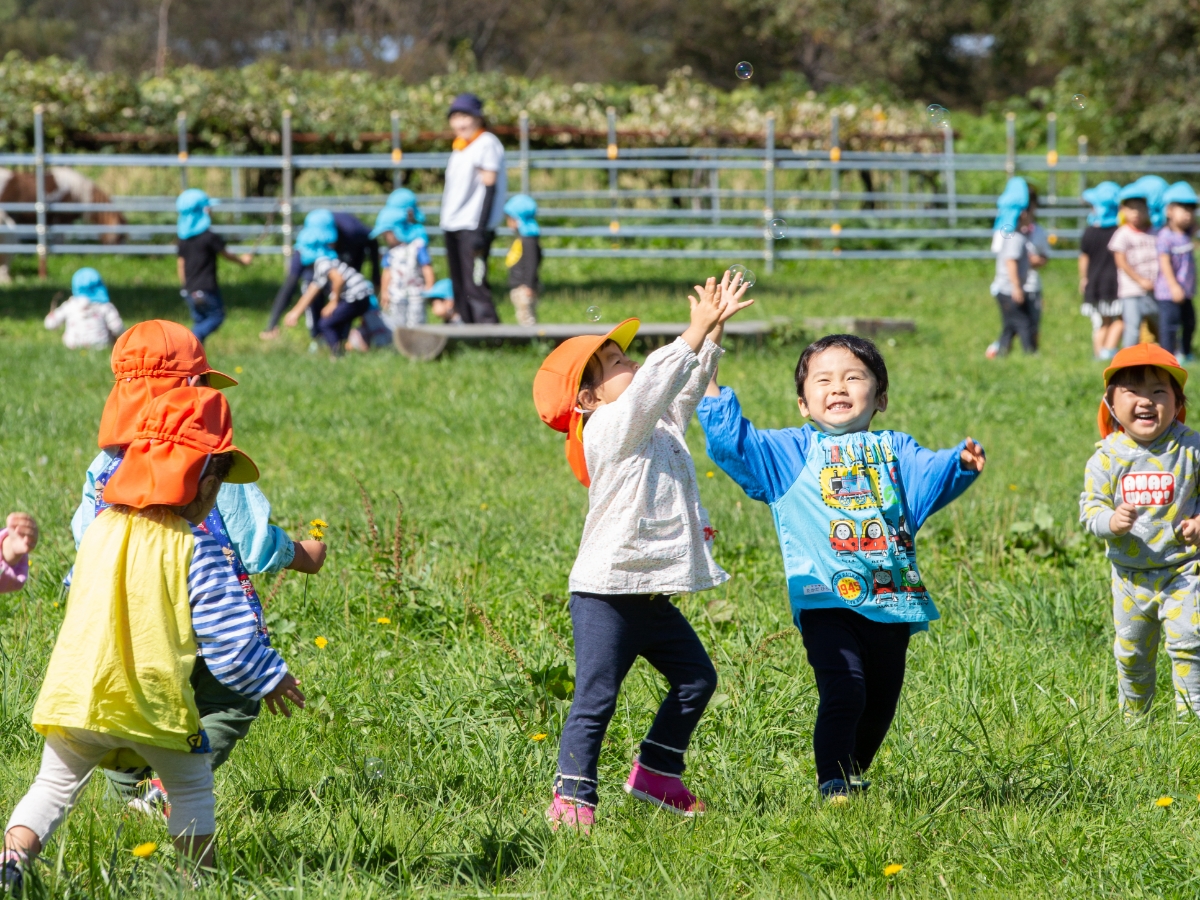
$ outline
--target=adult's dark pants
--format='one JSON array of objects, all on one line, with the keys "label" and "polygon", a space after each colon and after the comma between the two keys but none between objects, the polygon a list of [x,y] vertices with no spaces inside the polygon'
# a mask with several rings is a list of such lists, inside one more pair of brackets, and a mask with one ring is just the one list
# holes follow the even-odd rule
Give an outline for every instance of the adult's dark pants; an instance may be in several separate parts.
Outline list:
[{"label": "adult's dark pants", "polygon": [[322,316],[319,320],[317,327],[320,333],[332,350],[338,351],[342,342],[348,337],[353,321],[357,318],[364,315],[372,307],[368,298],[353,302],[340,301],[332,312],[327,316]]},{"label": "adult's dark pants", "polygon": [[487,263],[495,232],[483,230],[483,249],[476,251],[476,241],[480,229],[458,231],[443,232],[446,247],[448,264],[454,293],[455,309],[464,323],[485,324],[497,324],[498,319],[487,278]]},{"label": "adult's dark pants", "polygon": [[1159,344],[1171,354],[1181,353],[1190,356],[1192,351],[1192,342],[1196,324],[1195,311],[1192,298],[1187,298],[1181,303],[1158,300],[1159,314]]},{"label": "adult's dark pants", "polygon": [[593,807],[597,804],[598,759],[606,729],[615,711],[620,686],[639,655],[665,676],[671,686],[660,706],[652,726],[641,745],[639,760],[643,767],[661,774],[681,776],[685,768],[684,755],[694,730],[717,685],[717,672],[691,625],[665,594],[607,595],[572,593],[570,603],[575,650],[576,675],[574,699],[561,737],[555,793]]},{"label": "adult's dark pants", "polygon": [[800,624],[808,661],[814,670],[819,698],[813,742],[819,784],[860,775],[870,766],[892,722],[903,683],[910,629],[907,623],[878,623],[848,609],[801,610]]},{"label": "adult's dark pants", "polygon": [[1000,308],[1002,323],[1001,333],[997,342],[1001,353],[1006,355],[1009,351],[1014,337],[1019,337],[1023,350],[1027,353],[1034,353],[1038,351],[1041,307],[1041,293],[1025,292],[1023,302],[1018,304],[1009,294],[997,294],[996,299]]}]

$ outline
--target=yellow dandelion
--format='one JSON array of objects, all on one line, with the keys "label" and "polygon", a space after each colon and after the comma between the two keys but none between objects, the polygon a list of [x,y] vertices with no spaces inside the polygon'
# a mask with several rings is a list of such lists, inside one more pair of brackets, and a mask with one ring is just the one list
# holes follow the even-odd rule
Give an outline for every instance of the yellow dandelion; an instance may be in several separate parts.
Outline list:
[{"label": "yellow dandelion", "polygon": [[149,857],[157,851],[157,844],[154,842],[146,842],[138,845],[132,850],[132,854],[139,859],[144,859]]},{"label": "yellow dandelion", "polygon": [[309,521],[311,522],[309,523],[311,527],[324,528],[328,527],[328,523],[320,518]]},{"label": "yellow dandelion", "polygon": [[1174,798],[1165,795],[1158,798],[1155,802],[1156,807],[1163,808],[1169,807],[1173,804]]},{"label": "yellow dandelion", "polygon": [[384,625],[391,624],[391,618],[381,616],[377,618],[377,624]]},{"label": "yellow dandelion", "polygon": [[547,733],[542,732],[532,735],[530,739],[535,742],[539,742],[543,741],[548,737]]},{"label": "yellow dandelion", "polygon": [[236,366],[235,369],[235,373],[238,374],[242,374],[244,370],[242,366]]},{"label": "yellow dandelion", "polygon": [[329,642],[328,639],[323,636],[316,637],[314,642],[318,649],[325,649]]},{"label": "yellow dandelion", "polygon": [[308,531],[308,535],[315,540],[322,540],[324,536],[324,532],[320,529],[316,528],[313,528]]},{"label": "yellow dandelion", "polygon": [[58,601],[54,601],[56,602],[53,602],[53,607],[55,608],[59,608],[60,605]]},{"label": "yellow dandelion", "polygon": [[706,477],[711,478],[715,477],[715,472],[710,470],[706,472]]},{"label": "yellow dandelion", "polygon": [[901,872],[904,868],[902,864],[892,863],[884,867],[883,871],[884,877],[891,877],[896,875]]},{"label": "yellow dandelion", "polygon": [[481,503],[480,508],[481,511],[486,511],[488,508],[488,504],[486,503]]},{"label": "yellow dandelion", "polygon": [[1009,490],[1013,491],[1017,491],[1019,487],[1015,484],[1009,484],[1008,486]]}]

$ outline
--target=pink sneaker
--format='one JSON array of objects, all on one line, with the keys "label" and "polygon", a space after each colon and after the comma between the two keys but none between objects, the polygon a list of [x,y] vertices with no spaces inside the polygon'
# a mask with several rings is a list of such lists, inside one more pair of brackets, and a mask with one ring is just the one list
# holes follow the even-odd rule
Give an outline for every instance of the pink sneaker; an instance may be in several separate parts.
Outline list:
[{"label": "pink sneaker", "polygon": [[641,766],[639,762],[635,762],[624,788],[627,793],[636,798],[656,805],[661,808],[681,816],[691,817],[705,813],[705,805],[687,789],[680,777],[661,774],[649,770]]},{"label": "pink sneaker", "polygon": [[584,835],[588,835],[594,822],[594,808],[581,803],[574,802],[555,793],[552,804],[545,812],[545,816],[553,831],[557,831],[560,825],[565,825],[575,829]]}]

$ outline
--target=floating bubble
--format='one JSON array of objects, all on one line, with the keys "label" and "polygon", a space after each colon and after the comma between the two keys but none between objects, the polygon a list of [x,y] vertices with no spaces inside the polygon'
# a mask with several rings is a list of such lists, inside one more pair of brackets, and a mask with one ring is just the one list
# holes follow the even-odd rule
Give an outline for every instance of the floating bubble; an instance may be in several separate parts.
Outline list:
[{"label": "floating bubble", "polygon": [[364,762],[364,773],[368,781],[376,782],[381,781],[386,777],[387,771],[387,766],[383,759],[375,757],[367,757]]},{"label": "floating bubble", "polygon": [[929,104],[926,109],[926,116],[933,125],[938,126],[947,124],[949,114],[946,108],[938,104]]},{"label": "floating bubble", "polygon": [[1073,95],[1071,103],[1074,107],[1081,110],[1086,107],[1087,99],[1083,93]]},{"label": "floating bubble", "polygon": [[751,63],[747,61],[740,61],[735,68],[735,72],[738,78],[742,80],[747,80],[751,78],[753,74],[753,67]]},{"label": "floating bubble", "polygon": [[589,306],[586,311],[586,315],[589,320],[595,322],[599,322],[602,317],[601,309],[597,306]]},{"label": "floating bubble", "polygon": [[1001,234],[1006,237],[1011,236],[1015,230],[1014,224],[1007,222],[1002,223],[1000,229],[999,228]]},{"label": "floating bubble", "polygon": [[785,238],[787,224],[785,220],[781,218],[774,218],[769,223],[769,230],[772,238],[777,240]]},{"label": "floating bubble", "polygon": [[755,284],[756,278],[754,272],[748,269],[745,265],[740,264],[736,264],[729,267],[730,274],[735,278],[740,275],[743,282],[747,288],[751,287]]}]

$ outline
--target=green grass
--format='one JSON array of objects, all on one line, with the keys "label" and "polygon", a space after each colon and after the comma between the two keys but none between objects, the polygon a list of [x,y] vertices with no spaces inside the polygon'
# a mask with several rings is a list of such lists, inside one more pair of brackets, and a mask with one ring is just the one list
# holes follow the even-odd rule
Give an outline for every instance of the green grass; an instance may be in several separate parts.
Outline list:
[{"label": "green grass", "polygon": [[[719,532],[717,558],[735,577],[721,590],[680,600],[717,664],[722,683],[689,751],[689,780],[710,806],[703,820],[683,822],[628,800],[619,787],[665,685],[642,661],[628,679],[601,758],[601,815],[591,840],[551,834],[542,822],[566,703],[532,688],[464,604],[477,603],[531,671],[570,662],[567,582],[587,501],[563,460],[561,438],[536,420],[529,385],[545,348],[460,349],[424,366],[385,352],[333,364],[296,333],[267,348],[257,342],[279,263],[259,263],[246,271],[223,270],[231,318],[209,344],[212,363],[243,381],[229,392],[239,443],[257,459],[278,523],[300,538],[313,517],[329,521],[330,560],[311,582],[291,573],[268,604],[277,644],[313,699],[310,711],[286,721],[265,716],[217,777],[222,867],[212,897],[378,897],[414,894],[701,897],[1195,896],[1200,887],[1198,723],[1174,721],[1166,662],[1160,663],[1160,700],[1148,722],[1128,728],[1117,714],[1106,564],[1092,542],[1072,543],[1082,469],[1094,443],[1099,374],[1073,292],[1072,264],[1051,265],[1042,357],[984,362],[983,349],[998,328],[986,263],[836,263],[787,267],[761,279],[758,315],[888,314],[915,317],[919,329],[884,345],[893,380],[892,406],[877,424],[910,432],[927,446],[946,446],[971,433],[988,448],[988,470],[967,496],[931,520],[919,538],[924,573],[944,618],[913,642],[900,712],[872,773],[871,795],[841,810],[817,803],[810,740],[816,700],[812,676],[790,623],[776,539],[767,508],[749,500],[707,460],[698,426],[689,435],[705,503]],[[0,294],[0,511],[23,507],[38,515],[44,534],[28,590],[0,598],[0,786],[10,808],[34,775],[41,744],[26,723],[61,615],[59,581],[73,554],[68,527],[110,376],[104,354],[67,352],[39,318],[78,260],[52,259],[52,285],[26,280]],[[164,828],[125,815],[94,785],[45,853],[51,896],[158,896],[176,889],[162,851],[135,871],[129,849],[142,840],[166,841]],[[687,288],[715,265],[549,262],[543,317],[568,322],[596,304],[610,323],[635,312],[652,321],[682,318]],[[733,346],[720,372],[760,427],[798,424],[791,374],[800,340]],[[173,261],[102,260],[99,264],[126,319],[185,316],[173,284]],[[1042,505],[1054,519],[1045,560],[1011,550],[1008,527]],[[402,574],[395,579],[389,553],[397,499],[404,503]],[[372,497],[381,546],[375,556],[357,480]],[[383,778],[366,776],[367,757],[385,761]],[[888,880],[881,870],[895,861],[905,870]]]}]

